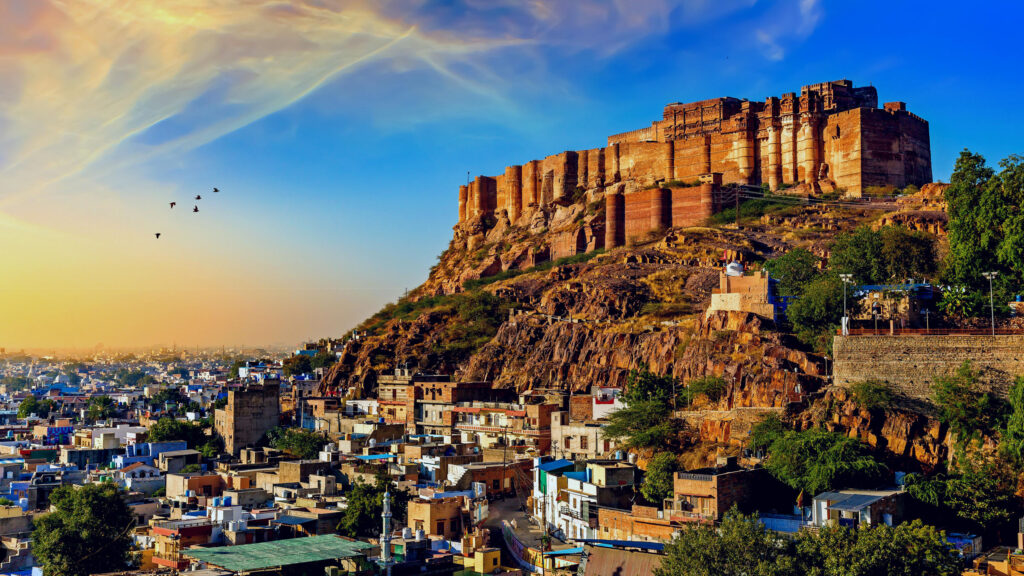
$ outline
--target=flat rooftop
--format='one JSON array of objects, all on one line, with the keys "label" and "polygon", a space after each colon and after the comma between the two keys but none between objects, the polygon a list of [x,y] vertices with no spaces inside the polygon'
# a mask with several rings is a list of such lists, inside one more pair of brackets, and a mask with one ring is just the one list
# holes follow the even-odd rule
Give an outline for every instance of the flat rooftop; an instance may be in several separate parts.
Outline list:
[{"label": "flat rooftop", "polygon": [[181,554],[232,572],[247,572],[272,568],[362,556],[364,550],[376,547],[366,542],[345,540],[335,535],[321,535],[253,544],[212,548],[202,548],[182,550]]}]

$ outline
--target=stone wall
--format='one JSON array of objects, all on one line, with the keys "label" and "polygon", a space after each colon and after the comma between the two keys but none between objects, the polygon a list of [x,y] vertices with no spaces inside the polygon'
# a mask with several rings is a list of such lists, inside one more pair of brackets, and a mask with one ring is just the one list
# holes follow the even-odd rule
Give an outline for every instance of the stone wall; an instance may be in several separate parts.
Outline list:
[{"label": "stone wall", "polygon": [[860,381],[876,380],[886,384],[907,397],[918,399],[930,399],[932,392],[932,383],[935,377],[950,374],[966,360],[970,360],[987,389],[1005,397],[1014,378],[1024,374],[1024,335],[970,336],[836,336],[834,342],[834,384],[846,387]]},{"label": "stone wall", "polygon": [[773,191],[785,184],[806,184],[815,191],[823,179],[855,196],[866,186],[921,186],[931,181],[930,145],[927,121],[907,111],[905,103],[893,101],[878,109],[876,92],[872,87],[856,88],[847,80],[803,86],[800,93],[789,93],[760,102],[723,98],[666,106],[662,118],[650,127],[609,136],[607,147],[561,153],[506,168],[502,175],[478,177],[459,190],[459,221],[504,211],[513,225],[532,214],[532,208],[568,203],[576,198],[577,188],[595,189],[626,181],[640,188],[662,181],[673,180],[689,181],[708,173],[722,173],[724,184],[758,185],[766,182]]}]

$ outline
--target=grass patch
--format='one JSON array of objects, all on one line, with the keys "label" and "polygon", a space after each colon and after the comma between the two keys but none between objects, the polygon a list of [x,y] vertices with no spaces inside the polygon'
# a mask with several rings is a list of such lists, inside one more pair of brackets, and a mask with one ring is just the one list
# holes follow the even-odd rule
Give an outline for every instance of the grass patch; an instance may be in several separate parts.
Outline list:
[{"label": "grass patch", "polygon": [[[771,198],[768,197],[759,199],[752,199],[744,201],[740,204],[740,216],[741,220],[746,220],[757,219],[766,214],[785,212],[794,208],[792,201],[775,200]],[[709,224],[716,225],[723,225],[735,222],[736,216],[736,208],[732,207],[712,215],[708,220]],[[794,207],[799,209],[799,206]]]}]

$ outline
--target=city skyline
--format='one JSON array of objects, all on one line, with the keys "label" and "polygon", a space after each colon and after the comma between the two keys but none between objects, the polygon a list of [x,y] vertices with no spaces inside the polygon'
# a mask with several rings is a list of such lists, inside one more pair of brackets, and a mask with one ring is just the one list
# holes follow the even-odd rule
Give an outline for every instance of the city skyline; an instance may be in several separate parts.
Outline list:
[{"label": "city skyline", "polygon": [[[446,245],[458,216],[453,194],[468,172],[487,175],[543,154],[603,145],[606,135],[649,125],[667,102],[727,96],[756,99],[798,90],[804,84],[845,78],[878,87],[880,101],[901,100],[930,123],[934,178],[947,180],[957,153],[967,146],[993,163],[1012,153],[1022,120],[991,105],[988,117],[965,112],[1015,90],[1022,81],[1004,76],[1000,55],[1012,51],[1012,8],[867,4],[850,7],[806,0],[766,2],[590,2],[572,8],[556,2],[513,3],[287,2],[137,2],[110,9],[100,2],[0,2],[0,246],[9,247],[0,254],[0,348],[118,347],[180,342],[210,346],[293,342],[341,334],[421,281]],[[940,41],[935,32],[954,20],[963,28],[956,43]],[[197,215],[185,204],[216,186],[222,192],[204,197]],[[883,21],[904,25],[895,33],[877,28]]]}]

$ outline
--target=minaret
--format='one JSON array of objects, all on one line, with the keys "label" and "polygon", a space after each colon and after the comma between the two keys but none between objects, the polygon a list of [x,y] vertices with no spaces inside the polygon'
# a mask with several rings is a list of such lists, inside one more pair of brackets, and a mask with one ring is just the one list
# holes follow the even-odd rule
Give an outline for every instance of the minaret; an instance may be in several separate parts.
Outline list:
[{"label": "minaret", "polygon": [[383,498],[383,509],[382,513],[383,525],[383,531],[380,538],[381,548],[381,560],[386,572],[386,576],[391,576],[391,552],[390,548],[391,536],[391,521],[392,515],[390,507],[390,493],[388,489]]}]

